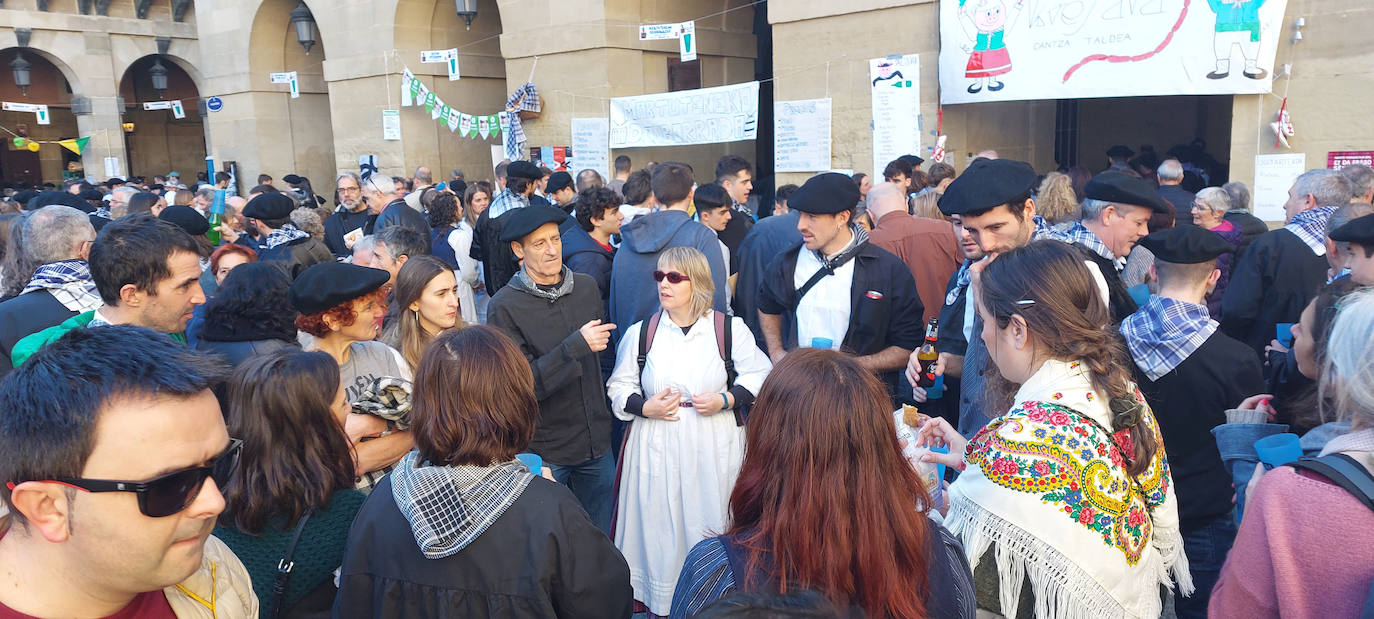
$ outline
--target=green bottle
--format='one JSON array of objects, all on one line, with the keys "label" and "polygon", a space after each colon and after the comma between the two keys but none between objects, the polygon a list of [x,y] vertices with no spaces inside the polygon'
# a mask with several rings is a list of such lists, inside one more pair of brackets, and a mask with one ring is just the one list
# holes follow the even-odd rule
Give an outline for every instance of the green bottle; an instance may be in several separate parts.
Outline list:
[{"label": "green bottle", "polygon": [[213,246],[219,246],[221,241],[221,235],[219,228],[224,218],[225,208],[226,190],[220,189],[215,191],[215,197],[210,209],[208,217],[209,228],[206,232],[205,236]]}]

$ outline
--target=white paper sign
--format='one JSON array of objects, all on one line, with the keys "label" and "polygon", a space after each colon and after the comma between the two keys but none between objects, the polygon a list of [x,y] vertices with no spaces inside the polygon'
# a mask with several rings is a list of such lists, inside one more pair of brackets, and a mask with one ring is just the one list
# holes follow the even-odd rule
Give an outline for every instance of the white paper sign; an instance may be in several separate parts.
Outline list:
[{"label": "white paper sign", "polygon": [[610,101],[610,135],[612,148],[620,148],[718,143],[755,139],[757,130],[759,82],[754,82],[660,94],[615,98]]},{"label": "white paper sign", "polygon": [[40,107],[46,107],[39,104],[35,104],[12,102],[5,101],[0,106],[5,111],[12,111],[34,113],[38,112]]},{"label": "white paper sign", "polygon": [[775,121],[774,144],[775,170],[779,172],[818,172],[831,169],[831,98],[809,100],[775,102],[774,117]]},{"label": "white paper sign", "polygon": [[275,72],[269,74],[270,83],[276,84],[283,83],[290,83],[294,72]]},{"label": "white paper sign", "polygon": [[172,109],[173,101],[156,101],[154,102],[143,102],[143,110],[161,110]]},{"label": "white paper sign", "polygon": [[290,98],[294,99],[299,98],[300,94],[298,79],[295,70],[290,73],[289,85],[290,87]]},{"label": "white paper sign", "polygon": [[421,51],[421,63],[442,63],[447,61],[448,59],[457,57],[457,48],[453,48],[445,50],[435,50]]},{"label": "white paper sign", "polygon": [[684,62],[692,61],[697,59],[697,41],[694,22],[688,22],[681,23],[681,34],[679,38],[680,56],[680,60]]},{"label": "white paper sign", "polygon": [[1306,171],[1305,153],[1284,153],[1280,154],[1256,155],[1255,160],[1255,179],[1252,203],[1252,211],[1255,216],[1266,221],[1285,221],[1283,207],[1288,198],[1288,192],[1296,178]]},{"label": "white paper sign", "polygon": [[1287,0],[1144,0],[1092,2],[1077,0],[939,0],[940,55],[939,60],[940,97],[943,104],[1014,100],[1166,95],[1253,94],[1270,92],[1273,79],[1275,51],[1280,41],[1293,36],[1283,22]]},{"label": "white paper sign", "polygon": [[180,100],[173,100],[171,106],[172,114],[175,119],[184,119],[186,115],[184,110],[184,106]]},{"label": "white paper sign", "polygon": [[384,110],[382,112],[382,121],[383,139],[393,141],[401,139],[401,118],[399,110]]},{"label": "white paper sign", "polygon": [[448,72],[450,81],[456,81],[461,79],[459,69],[459,61],[455,49],[455,53],[447,62]]},{"label": "white paper sign", "polygon": [[916,53],[870,60],[870,78],[872,100],[873,142],[873,169],[875,174],[880,174],[885,165],[903,154],[917,154],[920,149],[919,105],[920,101],[919,77],[920,71],[919,57]]},{"label": "white paper sign", "polygon": [[48,105],[38,105],[38,108],[35,113],[36,115],[36,121],[38,125],[50,125],[50,119]]},{"label": "white paper sign", "polygon": [[122,177],[120,170],[120,160],[116,157],[105,157],[103,161],[104,161],[105,174],[107,178]]},{"label": "white paper sign", "polygon": [[490,145],[490,154],[493,171],[505,158],[505,149],[504,145],[496,144],[498,145]]},{"label": "white paper sign", "polygon": [[673,23],[671,24],[663,24],[641,25],[639,28],[639,40],[662,40],[675,39],[680,36],[682,23]]},{"label": "white paper sign", "polygon": [[574,159],[573,167],[578,171],[589,168],[597,171],[606,179],[610,179],[609,164],[609,119],[604,118],[572,118],[571,123],[571,148]]}]

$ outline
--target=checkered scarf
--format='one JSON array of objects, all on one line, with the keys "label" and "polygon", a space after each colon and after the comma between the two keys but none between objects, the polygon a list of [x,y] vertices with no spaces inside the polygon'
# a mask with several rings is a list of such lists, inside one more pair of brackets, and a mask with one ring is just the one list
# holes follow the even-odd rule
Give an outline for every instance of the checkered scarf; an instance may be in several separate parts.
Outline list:
[{"label": "checkered scarf", "polygon": [[292,223],[288,223],[269,233],[264,242],[265,249],[272,249],[278,246],[309,236],[307,233],[299,229]]},{"label": "checkered scarf", "polygon": [[88,262],[74,259],[59,261],[42,265],[36,270],[21,294],[25,294],[37,290],[46,290],[68,310],[80,313],[92,311],[102,306],[103,302],[91,277]]},{"label": "checkered scarf", "polygon": [[397,506],[411,525],[412,533],[422,553],[428,559],[439,559],[456,554],[484,533],[519,497],[534,477],[517,459],[485,466],[439,466],[420,462],[418,452],[412,451],[401,460],[392,475],[392,494]]},{"label": "checkered scarf", "polygon": [[[962,295],[971,282],[971,273],[970,268],[973,261],[966,258],[956,273],[955,287],[948,293],[945,301],[945,305],[952,305]],[[1035,226],[1032,236],[1032,240],[1044,238],[1057,238],[1058,231],[1039,215],[1035,215],[1032,220]]]},{"label": "checkered scarf", "polygon": [[1105,259],[1115,262],[1117,258],[1114,254],[1094,233],[1089,230],[1080,221],[1061,231],[1046,227],[1043,233],[1039,222],[1037,222],[1037,229],[1035,238],[1039,238],[1043,234],[1048,238],[1052,238],[1066,243],[1080,245],[1092,251]]},{"label": "checkered scarf", "polygon": [[1324,206],[1311,209],[1298,213],[1284,228],[1294,234],[1318,256],[1326,256],[1325,242],[1326,234],[1325,230],[1327,221],[1337,208],[1336,206]]},{"label": "checkered scarf", "polygon": [[[409,416],[411,405],[412,384],[406,380],[394,377],[379,377],[367,388],[361,392],[358,400],[352,404],[352,412],[358,414],[372,414],[387,421],[387,433],[398,430],[405,430],[409,428]],[[368,491],[380,481],[398,465],[394,464],[374,471],[363,473],[355,488]]]},{"label": "checkered scarf", "polygon": [[527,82],[512,93],[506,102],[506,106],[505,149],[508,156],[512,153],[523,153],[526,139],[519,113],[523,111],[540,112],[541,106],[538,93],[533,83]]},{"label": "checkered scarf", "polygon": [[1137,366],[1152,380],[1156,380],[1172,371],[1185,360],[1217,330],[1218,323],[1211,319],[1206,306],[1155,295],[1151,297],[1144,306],[1121,322],[1119,330]]}]

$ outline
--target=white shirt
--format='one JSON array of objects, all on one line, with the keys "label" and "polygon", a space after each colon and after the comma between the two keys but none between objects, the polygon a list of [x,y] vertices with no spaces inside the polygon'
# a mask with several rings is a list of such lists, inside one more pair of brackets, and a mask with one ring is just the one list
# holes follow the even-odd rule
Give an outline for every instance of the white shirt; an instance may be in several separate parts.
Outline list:
[{"label": "white shirt", "polygon": [[[813,338],[819,337],[831,339],[833,349],[839,349],[847,334],[851,311],[851,291],[856,261],[850,259],[837,269],[834,274],[821,278],[799,302],[796,310],[797,342],[799,347],[810,347]],[[815,253],[803,246],[799,249],[793,284],[795,290],[799,290],[823,265]]]}]

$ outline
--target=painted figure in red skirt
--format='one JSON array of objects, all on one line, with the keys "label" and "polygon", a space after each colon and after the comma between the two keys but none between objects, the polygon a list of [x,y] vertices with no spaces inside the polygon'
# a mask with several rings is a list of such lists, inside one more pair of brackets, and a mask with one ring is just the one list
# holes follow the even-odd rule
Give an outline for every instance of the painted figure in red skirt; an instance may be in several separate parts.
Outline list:
[{"label": "painted figure in red skirt", "polygon": [[965,76],[973,80],[967,89],[969,93],[977,93],[985,88],[992,93],[1003,89],[1005,84],[996,78],[1011,71],[1012,66],[1010,57],[1004,42],[1005,31],[1013,22],[1023,7],[1024,0],[1017,0],[1009,10],[1005,0],[959,0],[959,15],[968,20],[976,31],[973,35],[975,43],[966,66]]}]

